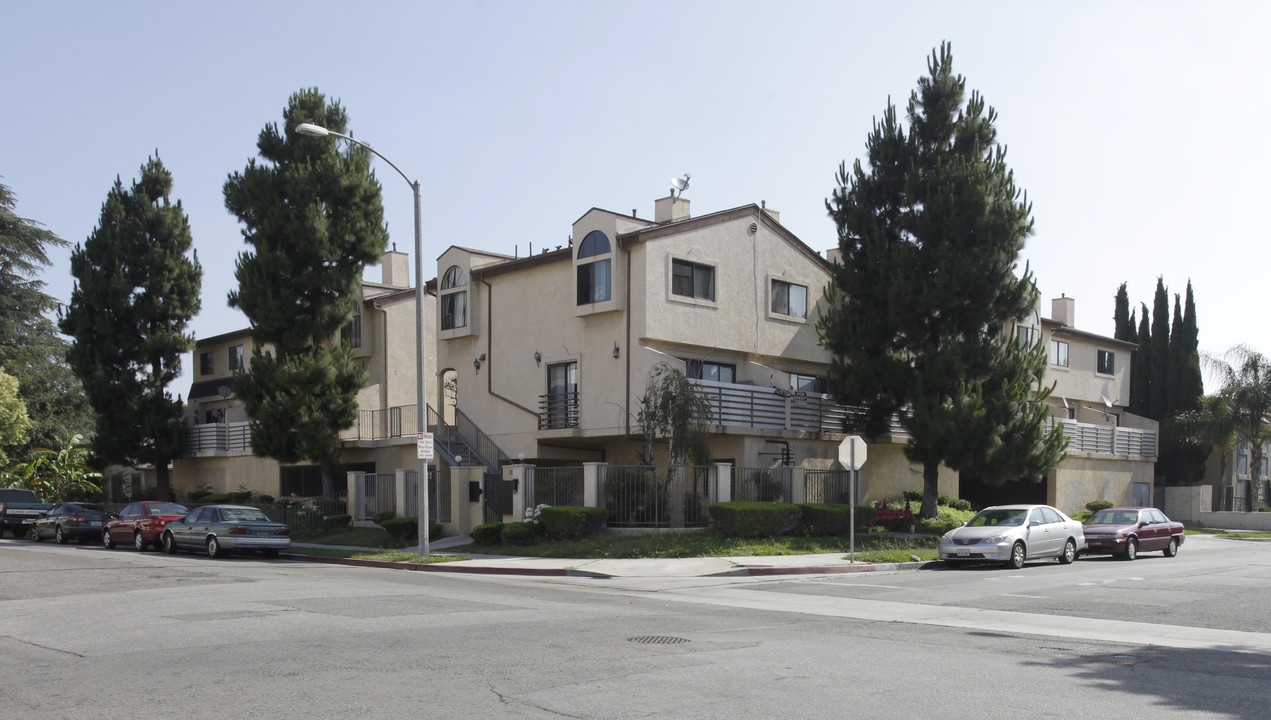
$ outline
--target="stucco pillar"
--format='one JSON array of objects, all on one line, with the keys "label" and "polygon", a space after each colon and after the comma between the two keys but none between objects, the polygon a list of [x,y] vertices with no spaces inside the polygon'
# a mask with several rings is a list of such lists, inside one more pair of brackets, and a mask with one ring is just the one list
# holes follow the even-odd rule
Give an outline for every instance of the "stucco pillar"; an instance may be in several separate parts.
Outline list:
[{"label": "stucco pillar", "polygon": [[801,467],[790,468],[791,478],[791,504],[801,504],[806,503],[806,494],[805,469]]},{"label": "stucco pillar", "polygon": [[395,469],[395,480],[394,484],[395,494],[395,517],[403,517],[417,515],[418,511],[416,508],[408,508],[406,499],[407,497],[407,470],[402,468]]},{"label": "stucco pillar", "polygon": [[362,489],[361,484],[358,479],[362,473],[350,471],[346,473],[346,480],[348,489],[347,498],[347,514],[354,520],[358,519],[358,515],[357,510]]},{"label": "stucco pillar", "polygon": [[607,463],[599,462],[583,462],[583,507],[600,507],[600,485]]},{"label": "stucco pillar", "polygon": [[732,476],[733,465],[725,463],[715,463],[715,494],[716,502],[731,502]]},{"label": "stucco pillar", "polygon": [[503,481],[513,483],[511,522],[524,521],[526,502],[529,489],[528,485],[532,475],[533,466],[525,464],[504,465],[503,472]]}]

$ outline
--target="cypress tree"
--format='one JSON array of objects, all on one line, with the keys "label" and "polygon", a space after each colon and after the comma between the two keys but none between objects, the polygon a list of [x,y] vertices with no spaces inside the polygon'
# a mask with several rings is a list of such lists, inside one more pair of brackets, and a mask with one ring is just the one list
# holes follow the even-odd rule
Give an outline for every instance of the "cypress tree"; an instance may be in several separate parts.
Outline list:
[{"label": "cypress tree", "polygon": [[193,245],[189,225],[180,202],[170,202],[172,178],[156,154],[141,169],[140,177],[127,191],[118,177],[103,206],[100,222],[82,246],[77,245],[71,256],[71,271],[76,280],[69,308],[61,322],[61,329],[75,340],[66,355],[98,416],[92,443],[95,457],[108,463],[154,465],[160,498],[171,499],[168,462],[180,453],[183,437],[181,402],[168,394],[166,387],[181,371],[181,354],[193,348],[193,338],[186,330],[189,321],[199,310],[202,272],[196,257],[190,257]]},{"label": "cypress tree", "polygon": [[1198,322],[1192,286],[1190,279],[1187,284],[1182,327],[1182,337],[1175,340],[1181,347],[1179,358],[1184,367],[1180,374],[1180,393],[1178,409],[1184,411],[1194,411],[1200,408],[1204,392],[1198,345]]},{"label": "cypress tree", "polygon": [[1143,417],[1151,417],[1152,375],[1152,351],[1151,334],[1149,326],[1149,313],[1146,304],[1142,304],[1137,335],[1138,348],[1134,356],[1135,360],[1132,366],[1130,412]]},{"label": "cypress tree", "polygon": [[321,466],[324,496],[335,497],[334,476],[342,453],[338,433],[356,421],[356,394],[366,382],[366,371],[354,362],[351,346],[336,340],[338,329],[350,319],[359,296],[364,265],[378,261],[387,244],[379,184],[370,169],[370,151],[353,143],[337,145],[335,137],[308,137],[294,131],[298,123],[311,122],[348,135],[346,110],[314,88],[293,93],[285,110],[282,128],[272,122],[258,135],[259,162],[252,158],[245,169],[230,176],[224,187],[226,207],[244,223],[243,236],[252,249],[239,254],[236,271],[239,288],[229,294],[229,305],[240,308],[249,319],[256,347],[249,369],[236,375],[233,387],[248,411],[253,451],[286,463],[308,460]]},{"label": "cypress tree", "polygon": [[1129,307],[1127,283],[1123,282],[1119,287],[1115,297],[1114,316],[1114,338],[1134,342],[1138,341],[1132,314]]},{"label": "cypress tree", "polygon": [[1155,293],[1152,318],[1151,348],[1149,413],[1148,418],[1160,420],[1167,416],[1169,403],[1168,398],[1169,334],[1170,326],[1168,296],[1162,279],[1159,275]]},{"label": "cypress tree", "polygon": [[837,188],[826,206],[836,225],[843,260],[826,290],[825,308],[816,325],[821,343],[832,352],[829,387],[840,401],[863,407],[848,426],[876,436],[895,416],[910,435],[904,454],[924,469],[923,516],[935,515],[940,464],[997,484],[1013,479],[1041,480],[1061,460],[1065,443],[1060,428],[1045,429],[1047,388],[1040,387],[1048,358],[1040,342],[1019,342],[1013,325],[1035,310],[1039,295],[1028,269],[1016,276],[1017,258],[1033,228],[1030,205],[1016,188],[994,128],[996,114],[974,90],[967,99],[964,78],[953,73],[951,48],[946,42],[933,55],[907,106],[908,134],[898,121],[891,103],[867,140],[868,172],[858,160],[850,173],[840,165]]},{"label": "cypress tree", "polygon": [[1172,320],[1168,348],[1167,381],[1162,418],[1168,418],[1183,408],[1181,391],[1182,385],[1182,374],[1185,368],[1185,361],[1183,315],[1180,296],[1175,294]]}]

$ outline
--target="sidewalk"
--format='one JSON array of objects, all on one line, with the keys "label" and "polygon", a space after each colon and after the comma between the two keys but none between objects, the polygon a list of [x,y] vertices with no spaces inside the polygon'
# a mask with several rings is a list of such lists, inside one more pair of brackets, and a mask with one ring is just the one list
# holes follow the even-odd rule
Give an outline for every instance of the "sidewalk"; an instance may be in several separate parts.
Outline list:
[{"label": "sidewalk", "polygon": [[[852,563],[846,553],[803,555],[652,559],[585,559],[482,555],[467,553],[471,560],[429,564],[378,561],[289,554],[291,559],[347,565],[389,568],[430,572],[470,573],[536,576],[563,576],[601,578],[639,577],[773,576],[780,575],[852,573],[916,569],[926,564],[921,562],[884,564]],[[445,537],[429,545],[433,555],[445,555],[444,549],[470,543],[470,536]],[[367,551],[367,548],[339,547],[294,542],[293,547],[324,548]]]}]

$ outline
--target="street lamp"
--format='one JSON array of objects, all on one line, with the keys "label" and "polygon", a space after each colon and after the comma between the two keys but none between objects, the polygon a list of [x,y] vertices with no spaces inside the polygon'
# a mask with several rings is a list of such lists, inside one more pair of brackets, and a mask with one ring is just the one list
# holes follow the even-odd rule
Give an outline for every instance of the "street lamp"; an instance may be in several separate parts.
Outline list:
[{"label": "street lamp", "polygon": [[[425,328],[423,261],[421,184],[417,180],[413,180],[390,160],[368,144],[347,135],[310,123],[302,123],[295,127],[300,134],[321,137],[332,136],[344,139],[365,148],[386,162],[411,185],[414,196],[414,223],[415,247],[417,360],[416,364],[417,386],[417,415],[419,422],[416,432],[428,432],[425,377],[426,359],[424,344]],[[427,558],[430,553],[429,541],[428,486],[428,461],[421,456],[418,461],[417,474],[417,502],[419,521],[419,554]]]}]

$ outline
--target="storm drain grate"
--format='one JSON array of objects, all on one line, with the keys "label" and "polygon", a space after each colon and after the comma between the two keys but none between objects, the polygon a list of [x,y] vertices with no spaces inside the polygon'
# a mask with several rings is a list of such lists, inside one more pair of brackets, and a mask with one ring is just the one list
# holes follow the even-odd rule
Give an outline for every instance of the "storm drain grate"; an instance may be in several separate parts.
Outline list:
[{"label": "storm drain grate", "polygon": [[689,642],[687,639],[683,638],[668,636],[641,636],[637,637],[628,638],[628,641],[645,644],[649,644],[668,645]]}]

